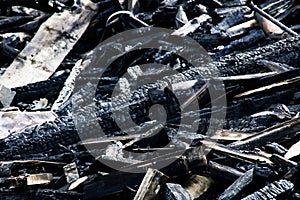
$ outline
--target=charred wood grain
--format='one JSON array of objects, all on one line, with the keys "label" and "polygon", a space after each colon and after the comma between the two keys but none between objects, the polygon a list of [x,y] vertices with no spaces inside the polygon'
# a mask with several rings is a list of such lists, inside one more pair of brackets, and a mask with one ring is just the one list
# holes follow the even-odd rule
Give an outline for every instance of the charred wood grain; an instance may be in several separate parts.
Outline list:
[{"label": "charred wood grain", "polygon": [[168,200],[192,200],[193,198],[191,196],[181,185],[172,183],[168,183],[166,184],[165,193],[165,199]]},{"label": "charred wood grain", "polygon": [[79,199],[83,197],[83,194],[78,192],[70,191],[55,190],[47,189],[39,189],[38,192],[34,189],[24,190],[17,191],[9,189],[1,189],[0,194],[0,198],[4,200],[11,200],[12,198],[15,200],[20,200],[27,199],[38,200],[43,199],[54,200],[61,199],[70,200]]},{"label": "charred wood grain", "polygon": [[11,61],[19,54],[19,50],[16,49],[1,42],[0,43],[0,55],[4,57],[1,58],[4,58],[5,60],[5,58],[10,61]]},{"label": "charred wood grain", "polygon": [[243,175],[243,173],[231,167],[219,164],[215,162],[211,161],[209,161],[208,166],[209,171],[213,174],[214,177],[225,180],[229,181],[233,181],[237,179],[239,177]]},{"label": "charred wood grain", "polygon": [[251,183],[253,179],[253,175],[254,169],[250,169],[241,176],[221,194],[218,198],[218,200],[229,200],[233,198],[245,187],[250,183]]},{"label": "charred wood grain", "polygon": [[25,131],[19,134],[13,134],[4,139],[0,140],[1,146],[1,153],[0,158],[1,160],[16,159],[20,158],[20,157],[32,154],[44,152],[57,147],[58,144],[67,145],[76,143],[80,140],[76,130],[73,122],[72,117],[62,117],[57,119],[53,122],[47,122],[39,126],[31,128],[25,129]]},{"label": "charred wood grain", "polygon": [[[79,140],[75,126],[74,126],[71,118],[68,119],[66,123],[61,123],[59,117],[53,124],[49,123],[42,125],[38,126],[34,129],[27,130],[22,133],[16,135],[12,135],[2,141],[5,145],[2,146],[3,151],[5,148],[7,153],[16,149],[15,155],[21,155],[37,153],[49,150],[55,146],[55,142],[65,144],[67,145],[78,142]],[[227,119],[225,126],[229,129],[236,127],[237,124],[240,124],[237,126],[242,128],[249,127],[249,131],[257,131],[268,127],[273,121],[262,117],[260,121],[258,117],[255,122],[252,118],[246,119]],[[203,134],[206,132],[204,127],[207,127],[210,121],[209,112],[206,115],[205,112],[201,115],[201,119],[196,122],[200,128],[198,132]],[[114,130],[112,128],[113,122],[108,118],[102,118],[107,121],[101,125],[104,127],[106,127],[110,134],[115,135],[123,135],[124,133],[119,133],[118,129]],[[14,156],[11,154],[4,154],[4,157],[9,157]],[[259,143],[253,142],[257,145],[263,145],[263,143]],[[270,139],[276,139],[272,136],[270,136]],[[268,139],[262,141],[268,142],[270,140]],[[251,129],[252,125],[252,123],[255,127]],[[281,137],[279,134],[276,138]],[[93,132],[89,135],[93,136]],[[49,140],[45,138],[52,138]],[[106,123],[111,123],[111,127],[109,124]],[[51,137],[53,131],[53,137]],[[251,106],[248,108],[252,108]]]},{"label": "charred wood grain", "polygon": [[52,77],[48,80],[35,83],[26,85],[22,87],[14,88],[11,90],[16,92],[16,94],[12,103],[12,105],[16,105],[19,102],[31,103],[33,100],[37,100],[41,98],[45,98],[52,102],[56,99],[66,80],[69,74],[70,73],[66,70],[65,72],[60,75]]},{"label": "charred wood grain", "polygon": [[258,191],[242,199],[243,200],[247,200],[266,199],[285,199],[287,194],[294,188],[294,184],[289,181],[282,179],[283,180],[276,181],[267,185]]},{"label": "charred wood grain", "polygon": [[5,29],[10,27],[12,26],[21,25],[27,22],[32,20],[34,18],[31,16],[15,16],[11,17],[8,17],[4,19],[0,19],[0,30],[1,28],[0,32],[3,33],[7,32],[5,30]]},{"label": "charred wood grain", "polygon": [[297,133],[300,127],[300,119],[296,118],[269,128],[263,131],[262,131],[251,137],[241,141],[235,142],[229,145],[231,147],[237,149],[244,149],[242,148],[252,149],[259,146],[263,146],[265,144],[270,141],[274,141],[279,143],[283,143],[283,142],[292,138],[296,138],[300,136]]}]

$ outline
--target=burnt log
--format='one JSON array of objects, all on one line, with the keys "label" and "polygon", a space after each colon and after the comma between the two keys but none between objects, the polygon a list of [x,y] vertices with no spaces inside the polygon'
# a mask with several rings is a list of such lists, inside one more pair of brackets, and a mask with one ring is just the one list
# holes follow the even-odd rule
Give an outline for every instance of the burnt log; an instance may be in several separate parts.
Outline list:
[{"label": "burnt log", "polygon": [[279,199],[281,195],[282,200],[283,199],[285,199],[284,195],[288,194],[294,188],[294,184],[289,181],[282,179],[283,180],[276,181],[267,185],[254,193],[242,199],[243,200],[262,199]]}]

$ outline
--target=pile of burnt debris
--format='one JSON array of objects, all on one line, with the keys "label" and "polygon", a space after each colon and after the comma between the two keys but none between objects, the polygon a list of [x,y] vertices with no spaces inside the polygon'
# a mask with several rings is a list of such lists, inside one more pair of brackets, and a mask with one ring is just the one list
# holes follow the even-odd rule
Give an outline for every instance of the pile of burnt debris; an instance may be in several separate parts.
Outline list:
[{"label": "pile of burnt debris", "polygon": [[[170,199],[174,200],[195,199],[300,199],[300,35],[300,2],[296,0],[130,0],[0,0],[0,177],[0,199]],[[163,39],[167,34],[163,30],[151,32],[143,38],[115,38],[102,47],[98,46],[121,33],[131,30],[137,34],[155,27],[167,28],[175,38],[190,38],[193,42],[202,46],[206,50],[188,60],[181,56],[186,52],[193,53],[190,46],[169,45],[170,51],[150,46],[142,48],[143,43],[153,39],[163,46],[169,42]],[[98,65],[101,59],[114,59],[106,69]],[[111,52],[117,52],[115,56],[109,57],[103,52],[107,46]],[[196,59],[205,62],[202,66],[192,65]],[[145,84],[131,84],[138,79],[143,80]],[[87,104],[85,99],[92,94],[92,100]],[[89,89],[96,82],[95,92]],[[171,75],[168,68],[177,72]],[[93,128],[94,120],[99,127]],[[212,72],[212,68],[217,70],[217,75]],[[153,64],[143,68],[148,62]]]}]

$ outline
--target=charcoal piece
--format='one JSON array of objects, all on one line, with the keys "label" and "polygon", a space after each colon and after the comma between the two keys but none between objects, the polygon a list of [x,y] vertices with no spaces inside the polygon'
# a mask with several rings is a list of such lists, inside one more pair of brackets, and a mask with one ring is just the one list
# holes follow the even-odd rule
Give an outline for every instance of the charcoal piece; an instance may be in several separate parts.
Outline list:
[{"label": "charcoal piece", "polygon": [[152,16],[153,23],[156,25],[154,26],[167,28],[170,27],[176,27],[175,19],[176,19],[177,10],[178,10],[177,6],[162,6],[164,7],[159,7],[154,13]]},{"label": "charcoal piece", "polygon": [[201,45],[208,51],[212,51],[215,48],[221,45],[227,44],[229,39],[223,37],[218,34],[213,34],[207,33],[207,34],[199,32],[195,32],[188,35],[190,37],[196,41]]},{"label": "charcoal piece", "polygon": [[209,171],[211,172],[213,176],[223,179],[227,180],[228,181],[233,181],[237,179],[239,177],[243,175],[243,173],[231,167],[219,164],[215,162],[211,161],[209,161],[208,166]]},{"label": "charcoal piece", "polygon": [[[273,49],[276,45],[283,44],[288,44],[290,39],[286,39],[285,42],[286,43],[280,42],[274,44],[259,48],[257,53],[255,50],[248,53],[244,53],[236,55],[235,57],[231,56],[227,56],[223,57],[225,59],[224,62],[220,59],[221,62],[216,62],[216,64],[219,68],[221,73],[224,72],[224,75],[230,71],[228,67],[228,63],[237,63],[232,66],[234,66],[239,68],[234,74],[240,74],[244,73],[240,66],[247,66],[248,62],[248,68],[244,70],[247,70],[249,74],[251,70],[251,62],[254,62],[255,58],[257,59],[263,55],[261,54],[266,54],[265,51],[269,53],[269,47]],[[135,99],[135,101],[131,103],[131,107],[139,107],[139,114],[133,117],[141,119],[146,116],[147,112],[141,112],[144,110],[148,110],[146,106],[150,107],[151,103],[149,102],[147,88],[144,89],[139,89],[138,92],[139,95],[136,95],[136,97],[144,97],[139,99]],[[187,80],[200,79],[203,75],[203,71],[200,69],[194,68],[181,73],[183,74],[179,74],[172,76],[164,78],[167,82],[174,83]],[[99,111],[99,116],[104,119],[108,119],[103,127],[111,128],[109,127],[115,127],[115,129],[112,129],[111,132],[118,131],[118,129],[110,122],[112,122],[111,118],[106,118],[110,116],[111,109],[110,107],[108,112]],[[121,106],[126,105],[126,98],[121,95],[117,98],[119,100],[118,104]],[[157,84],[153,84],[149,87],[155,88],[160,86]],[[243,56],[247,55],[248,60]],[[259,50],[260,51],[265,52],[259,54]],[[291,42],[293,43],[294,41],[292,38]],[[260,70],[261,69],[256,69],[253,71]],[[251,103],[254,105],[261,105],[259,104],[255,104]],[[299,39],[296,36],[295,40]],[[225,73],[225,66],[227,66]],[[276,52],[279,50],[277,48]],[[236,60],[237,57],[239,61]],[[243,113],[242,111],[238,113]],[[114,107],[118,107],[117,105]]]},{"label": "charcoal piece", "polygon": [[73,144],[79,141],[79,137],[76,130],[73,122],[72,117],[59,117],[53,122],[47,122],[41,125],[31,128],[25,129],[25,131],[19,134],[13,134],[4,139],[0,140],[1,146],[1,160],[11,159],[17,156],[23,156],[43,152],[55,147],[59,144],[68,145]]},{"label": "charcoal piece", "polygon": [[17,24],[19,25],[23,23],[25,23],[31,20],[32,20],[33,17],[31,16],[15,16],[11,17],[8,17],[4,19],[0,19],[0,30],[1,30],[0,32],[3,33],[3,31],[2,30],[13,25],[17,25]]},{"label": "charcoal piece", "polygon": [[293,181],[295,184],[295,180],[297,181],[298,178],[299,180],[300,170],[300,162],[298,162],[297,165],[288,170],[286,174],[283,176],[288,180]]},{"label": "charcoal piece", "polygon": [[[293,1],[289,0],[285,1],[267,1],[263,2],[260,6],[263,10],[271,15],[277,19],[281,21],[286,21],[287,16],[290,14],[290,10],[295,6]],[[278,11],[281,10],[281,12]],[[270,3],[271,2],[273,3]]]},{"label": "charcoal piece", "polygon": [[280,166],[284,169],[289,169],[287,168],[293,167],[297,165],[298,164],[281,156],[276,154],[273,154],[270,159],[271,161],[275,163],[279,166]]},{"label": "charcoal piece", "polygon": [[34,200],[46,199],[53,200],[61,199],[68,200],[81,199],[83,198],[83,194],[78,192],[70,191],[57,190],[49,189],[43,189],[39,188],[38,193],[36,189],[31,189],[15,191],[15,190],[1,188],[0,194],[0,198],[4,200],[11,200],[12,198],[15,200],[31,199]]},{"label": "charcoal piece", "polygon": [[214,34],[219,34],[223,35],[225,34],[227,29],[239,23],[246,22],[245,13],[249,11],[250,10],[236,10],[233,12],[228,16],[227,16],[219,23],[214,27],[211,29],[211,33]]},{"label": "charcoal piece", "polygon": [[191,20],[185,23],[184,26],[183,26],[175,31],[173,34],[174,35],[185,36],[189,34],[191,34],[197,30],[202,28],[200,27],[208,21],[212,19],[211,18],[210,16],[206,14],[202,14],[202,15]]},{"label": "charcoal piece", "polygon": [[77,180],[78,178],[79,180],[79,175],[78,170],[76,164],[77,163],[72,162],[74,163],[71,163],[67,165],[66,164],[63,168],[65,173],[66,179],[68,183],[71,183]]},{"label": "charcoal piece", "polygon": [[254,169],[250,169],[241,176],[231,185],[218,197],[218,200],[229,200],[233,198],[245,187],[250,184],[253,180],[253,175]]},{"label": "charcoal piece", "polygon": [[37,100],[41,98],[46,98],[50,102],[54,102],[54,101],[57,97],[61,89],[69,74],[67,70],[62,73],[62,74],[55,77],[53,77],[45,81],[40,82],[26,85],[22,87],[14,88],[11,90],[16,92],[16,94],[12,102],[12,105],[16,105],[19,102],[27,103],[31,103],[35,100]]},{"label": "charcoal piece", "polygon": [[261,30],[252,30],[254,31],[250,31],[249,34],[237,40],[235,40],[228,45],[223,48],[220,52],[218,52],[216,56],[219,57],[222,55],[226,55],[235,51],[242,51],[248,48],[251,48],[255,43],[255,45],[263,39],[265,38],[265,35],[263,31]]},{"label": "charcoal piece", "polygon": [[229,1],[225,0],[219,0],[220,3],[225,7],[227,7],[240,6],[245,4],[246,0],[233,0]]},{"label": "charcoal piece", "polygon": [[188,192],[180,185],[179,184],[167,183],[166,186],[165,192],[165,196],[166,200],[192,200],[192,198]]},{"label": "charcoal piece", "polygon": [[232,69],[231,67],[237,67],[238,70],[232,70],[237,74],[242,74],[241,71],[247,69],[243,67],[247,67],[249,72],[251,71],[251,67],[254,72],[259,68],[253,69],[253,64],[258,60],[265,59],[276,62],[285,63],[292,66],[297,66],[296,62],[299,58],[299,54],[297,53],[294,54],[294,51],[299,52],[299,41],[300,37],[296,36],[288,39],[281,40],[272,44],[266,45],[262,47],[259,47],[250,51],[231,55],[227,55],[218,59],[219,62],[215,63],[220,70],[223,75],[223,67],[227,66],[227,70],[224,74],[230,74]]},{"label": "charcoal piece", "polygon": [[71,74],[70,72],[69,77],[65,80],[64,85],[59,94],[59,95],[53,104],[51,110],[56,111],[63,109],[68,101],[70,97],[73,92],[75,84],[75,79],[79,76],[80,72],[83,67],[83,65],[82,60],[78,60],[75,65],[72,69]]},{"label": "charcoal piece", "polygon": [[217,15],[218,13],[218,16],[222,18],[232,15],[234,13],[236,13],[240,11],[247,13],[245,12],[250,12],[250,11],[249,7],[245,6],[237,6],[231,7],[223,6],[225,7],[217,8],[214,10]]},{"label": "charcoal piece", "polygon": [[93,180],[89,182],[84,185],[84,199],[88,200],[93,199],[98,199],[102,197],[108,196],[108,195],[122,192],[126,187],[133,187],[141,183],[143,178],[143,174],[133,173],[116,172],[105,176],[99,175],[96,176]]},{"label": "charcoal piece", "polygon": [[4,57],[2,58],[5,58],[11,61],[19,54],[19,51],[16,49],[7,45],[2,42],[0,42],[0,55]]},{"label": "charcoal piece", "polygon": [[271,142],[265,145],[265,149],[266,151],[271,153],[275,153],[279,155],[284,155],[286,154],[288,150],[281,145],[277,144],[279,143],[272,142],[271,144]]},{"label": "charcoal piece", "polygon": [[266,199],[279,199],[279,196],[281,196],[283,200],[284,199],[286,198],[282,196],[285,195],[292,190],[293,190],[294,186],[294,185],[292,182],[282,179],[278,181],[276,181],[274,182],[269,184],[252,194],[242,199],[243,200],[247,200]]},{"label": "charcoal piece", "polygon": [[31,33],[37,31],[41,24],[42,25],[51,15],[49,14],[44,14],[44,15],[37,17],[32,21],[31,22],[27,22],[27,23],[20,26],[7,28],[6,31],[9,31],[10,28],[10,31],[23,31],[27,33]]},{"label": "charcoal piece", "polygon": [[[9,1],[1,0],[1,6],[6,7],[16,6],[20,6],[29,7],[41,10],[47,12],[53,12],[58,11],[58,7],[56,6],[59,4],[54,3],[54,5],[52,1],[47,2],[49,1],[37,0],[38,1],[32,0],[21,1],[19,0],[13,0]],[[50,2],[52,2],[52,6],[51,4]]]}]

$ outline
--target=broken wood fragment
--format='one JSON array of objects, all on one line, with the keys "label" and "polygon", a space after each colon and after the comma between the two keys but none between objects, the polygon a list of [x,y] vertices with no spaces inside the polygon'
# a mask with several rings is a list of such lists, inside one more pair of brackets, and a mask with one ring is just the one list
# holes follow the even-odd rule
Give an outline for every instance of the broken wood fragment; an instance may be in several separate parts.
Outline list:
[{"label": "broken wood fragment", "polygon": [[22,131],[26,128],[27,128],[42,124],[46,122],[54,121],[57,116],[54,112],[49,111],[37,112],[39,111],[33,112],[9,111],[11,112],[0,112],[0,138],[4,138],[8,136],[10,134],[16,134]]},{"label": "broken wood fragment", "polygon": [[275,24],[268,20],[259,14],[257,12],[256,15],[255,15],[258,21],[260,26],[261,26],[265,33],[270,34],[278,34],[278,35],[283,33],[284,31],[279,27]]},{"label": "broken wood fragment", "polygon": [[[254,163],[257,161],[266,162],[264,163],[272,164],[272,162],[268,157],[254,154],[255,153],[246,153],[239,151],[238,151],[234,148],[232,148],[232,144],[235,144],[233,143],[232,143],[228,145],[227,146],[211,142],[205,141],[201,141],[201,142],[204,146],[206,148],[210,149],[219,154],[232,156],[235,157],[244,159]],[[238,143],[237,141],[236,143]]]},{"label": "broken wood fragment", "polygon": [[204,176],[194,175],[193,176],[192,175],[186,183],[185,182],[184,188],[190,195],[192,198],[193,199],[197,199],[207,191],[211,186],[214,182],[212,178]]},{"label": "broken wood fragment", "polygon": [[292,138],[297,136],[295,133],[299,130],[300,126],[300,118],[296,118],[282,123],[269,128],[243,140],[229,144],[230,147],[236,149],[252,149],[259,146],[263,146],[265,144],[270,141],[272,141],[280,143],[284,141],[284,139]]},{"label": "broken wood fragment", "polygon": [[277,72],[283,72],[288,71],[295,70],[295,68],[290,66],[283,63],[274,62],[266,60],[260,60],[256,63],[263,66],[267,68],[272,71]]},{"label": "broken wood fragment", "polygon": [[86,181],[87,181],[89,177],[87,176],[83,176],[85,177],[82,177],[71,183],[68,189],[69,190],[73,190],[77,188],[77,187],[81,185]]},{"label": "broken wood fragment", "polygon": [[289,159],[290,159],[299,155],[300,153],[300,141],[297,142],[290,147],[288,151],[284,156],[284,158]]},{"label": "broken wood fragment", "polygon": [[254,4],[252,0],[247,0],[247,5],[256,12],[273,23],[279,27],[283,30],[288,33],[292,36],[296,36],[299,34],[295,32],[277,20],[267,13],[265,12]]},{"label": "broken wood fragment", "polygon": [[[32,40],[15,59],[13,62],[1,77],[0,82],[0,87],[3,87],[10,89],[41,81],[47,80],[52,75],[68,53],[72,50],[73,47],[80,38],[88,26],[91,19],[97,12],[97,5],[87,0],[82,0],[83,5],[77,14],[69,11],[65,11],[62,13],[57,13],[51,16],[46,22],[42,24]],[[0,88],[0,97],[1,97],[2,89]],[[4,101],[1,98],[0,101]]]},{"label": "broken wood fragment", "polygon": [[243,200],[264,199],[275,199],[280,195],[286,194],[294,188],[294,184],[291,182],[284,179],[280,179],[282,180],[276,181],[274,182],[269,184],[252,194],[242,199]]},{"label": "broken wood fragment", "polygon": [[61,167],[65,164],[61,162],[56,162],[37,160],[15,160],[13,161],[1,161],[0,164],[0,176],[3,177],[8,177],[15,173],[15,171],[13,170],[20,168],[26,168],[49,167],[56,169]]},{"label": "broken wood fragment", "polygon": [[63,89],[60,92],[58,97],[54,103],[53,104],[51,110],[53,111],[57,111],[62,109],[66,106],[67,102],[72,94],[75,86],[75,80],[79,75],[83,67],[83,62],[84,61],[80,60],[78,61],[77,61],[70,74],[66,81],[65,81]]},{"label": "broken wood fragment", "polygon": [[140,184],[143,178],[143,174],[131,173],[115,172],[117,173],[112,173],[108,175],[99,175],[90,182],[85,184],[84,187],[84,198],[88,200],[93,199],[95,199],[107,196],[113,194],[119,193],[124,190],[126,186],[130,187],[134,187],[136,185]]},{"label": "broken wood fragment", "polygon": [[160,192],[163,186],[166,182],[168,179],[168,177],[161,172],[157,170],[153,169],[148,169],[138,190],[134,198],[134,200],[144,200],[157,199]]},{"label": "broken wood fragment", "polygon": [[218,197],[218,200],[229,200],[235,197],[236,197],[236,195],[240,193],[243,188],[244,188],[253,181],[253,175],[254,169],[252,168],[246,172],[236,180]]},{"label": "broken wood fragment", "polygon": [[286,158],[276,154],[273,154],[270,159],[272,161],[280,166],[287,167],[285,168],[292,167],[293,167],[297,165],[297,163],[287,159]]},{"label": "broken wood fragment", "polygon": [[243,175],[243,173],[231,167],[219,164],[215,162],[211,161],[209,161],[208,166],[209,171],[213,172],[211,173],[213,174],[219,178],[221,178],[229,181],[233,181],[235,180],[239,177]]},{"label": "broken wood fragment", "polygon": [[27,183],[28,186],[33,185],[49,184],[52,180],[53,178],[52,174],[48,173],[45,173],[41,174],[32,174],[28,175],[26,179]]},{"label": "broken wood fragment", "polygon": [[198,17],[191,20],[183,26],[180,28],[176,30],[172,33],[172,35],[185,36],[186,36],[190,33],[192,33],[203,23],[207,21],[212,18],[210,16],[206,14],[202,14],[202,15]]},{"label": "broken wood fragment", "polygon": [[77,163],[72,162],[74,163],[71,163],[67,165],[66,165],[63,167],[67,182],[70,183],[71,183],[77,180],[78,178],[79,180],[79,175],[78,170],[76,164]]},{"label": "broken wood fragment", "polygon": [[231,130],[218,130],[215,134],[210,137],[213,140],[225,141],[229,141],[233,142],[235,141],[239,141],[248,137],[249,137],[255,133],[247,133],[239,132]]},{"label": "broken wood fragment", "polygon": [[184,189],[181,185],[172,183],[167,183],[166,186],[165,192],[165,196],[166,200],[193,200],[189,193]]}]

